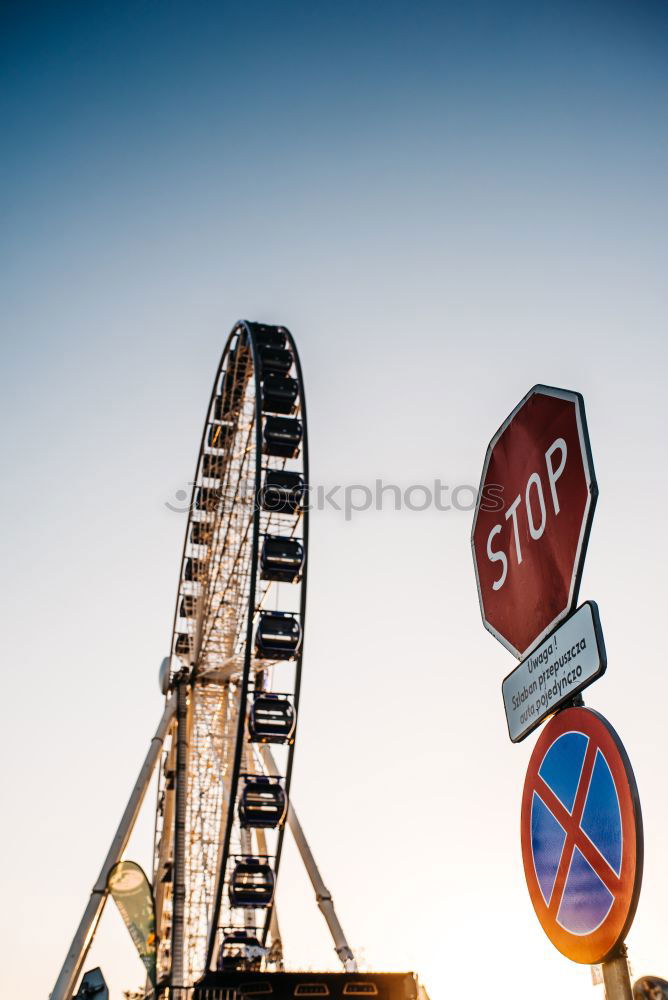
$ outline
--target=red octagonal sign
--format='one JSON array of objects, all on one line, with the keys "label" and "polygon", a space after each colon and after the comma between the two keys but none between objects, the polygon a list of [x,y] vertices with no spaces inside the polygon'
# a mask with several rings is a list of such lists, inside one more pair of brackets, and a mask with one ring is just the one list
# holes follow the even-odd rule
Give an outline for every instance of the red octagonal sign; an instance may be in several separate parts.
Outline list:
[{"label": "red octagonal sign", "polygon": [[519,658],[545,637],[575,604],[598,491],[589,444],[583,397],[578,393],[537,384],[529,391],[497,431],[487,449],[472,531],[472,550],[484,626]]}]

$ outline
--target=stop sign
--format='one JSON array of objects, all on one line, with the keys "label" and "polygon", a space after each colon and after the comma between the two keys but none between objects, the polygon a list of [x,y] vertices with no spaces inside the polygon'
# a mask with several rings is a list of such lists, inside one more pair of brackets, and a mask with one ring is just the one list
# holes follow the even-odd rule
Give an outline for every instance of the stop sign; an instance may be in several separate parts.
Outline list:
[{"label": "stop sign", "polygon": [[591,523],[598,493],[585,418],[584,400],[579,393],[537,384],[529,391],[497,431],[487,448],[473,524],[471,540],[481,611],[485,627],[519,658],[546,635],[575,606]]}]

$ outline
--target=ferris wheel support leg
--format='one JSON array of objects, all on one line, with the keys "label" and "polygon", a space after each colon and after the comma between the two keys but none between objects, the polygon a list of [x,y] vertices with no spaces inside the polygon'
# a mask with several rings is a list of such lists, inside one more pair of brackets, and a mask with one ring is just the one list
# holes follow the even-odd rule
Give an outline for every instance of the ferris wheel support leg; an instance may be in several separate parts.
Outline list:
[{"label": "ferris wheel support leg", "polygon": [[278,919],[277,909],[273,904],[270,920],[271,954],[279,972],[284,972],[284,965],[282,941]]},{"label": "ferris wheel support leg", "polygon": [[49,1000],[70,1000],[87,953],[91,944],[107,898],[107,878],[110,870],[121,858],[131,834],[176,708],[176,700],[173,696],[167,704],[155,735],[152,740],[146,757],[102,867],[56,983]]},{"label": "ferris wheel support leg", "polygon": [[[358,972],[356,961],[337,916],[331,894],[325,885],[311,850],[292,804],[289,801],[287,821],[316,895],[317,904],[326,922],[334,942],[336,952],[346,971],[351,972]],[[262,745],[261,752],[267,769],[273,775],[277,775],[279,772],[269,747]]]},{"label": "ferris wheel support leg", "polygon": [[184,986],[184,924],[186,891],[185,878],[186,848],[187,772],[188,734],[187,730],[188,716],[187,692],[188,688],[188,674],[184,669],[175,681],[177,705],[176,762],[174,842],[173,899],[171,948],[171,985],[178,987]]},{"label": "ferris wheel support leg", "polygon": [[[271,962],[275,964],[278,971],[280,972],[284,971],[283,949],[276,904],[274,902],[271,907],[271,911],[269,927],[269,933],[271,940],[271,945],[268,957]],[[256,831],[259,853],[265,855],[267,854],[267,843],[264,830],[260,828]],[[250,769],[255,773],[254,766]],[[250,757],[252,761],[252,755]]]}]

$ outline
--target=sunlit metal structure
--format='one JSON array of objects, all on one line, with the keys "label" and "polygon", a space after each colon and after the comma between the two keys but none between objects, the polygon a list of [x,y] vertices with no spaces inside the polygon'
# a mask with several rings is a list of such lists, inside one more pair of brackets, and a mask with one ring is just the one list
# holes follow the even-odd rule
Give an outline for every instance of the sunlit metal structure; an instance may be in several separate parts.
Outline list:
[{"label": "sunlit metal structure", "polygon": [[[158,959],[159,976],[187,986],[217,964],[225,936],[257,926],[261,946],[280,964],[281,949],[272,891],[241,894],[238,872],[252,868],[258,858],[276,884],[284,830],[283,819],[269,827],[242,810],[248,776],[263,775],[262,761],[248,722],[256,700],[277,693],[297,719],[304,631],[308,538],[308,438],[302,373],[294,341],[286,328],[241,322],[230,333],[213,385],[193,483],[174,619],[170,685],[185,689],[183,774],[178,775],[178,739],[173,735],[164,751],[160,777],[155,846],[155,878],[160,948]],[[276,744],[281,796],[289,797],[295,728]],[[238,902],[253,897],[258,905]]]},{"label": "sunlit metal structure", "polygon": [[[265,976],[263,992],[287,990],[275,895],[285,830],[289,826],[344,969],[352,977],[339,985],[345,994],[405,998],[424,995],[381,983],[377,994],[358,968],[290,799],[304,645],[309,522],[309,474],[307,421],[302,371],[294,341],[287,328],[241,321],[230,332],[217,370],[204,424],[192,488],[179,575],[170,651],[159,671],[165,711],[50,1000],[70,1000],[106,899],[108,873],[126,846],[154,768],[158,766],[153,879],[157,940],[157,990],[171,1000],[210,996],[251,995],[236,975]],[[294,982],[295,995],[309,995],[309,982]],[[320,983],[310,983],[317,995],[329,988],[326,975]]]}]

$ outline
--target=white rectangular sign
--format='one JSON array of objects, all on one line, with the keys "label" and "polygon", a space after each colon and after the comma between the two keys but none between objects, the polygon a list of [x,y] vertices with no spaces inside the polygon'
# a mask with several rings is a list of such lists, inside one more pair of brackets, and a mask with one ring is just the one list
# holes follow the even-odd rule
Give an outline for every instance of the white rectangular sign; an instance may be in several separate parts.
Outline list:
[{"label": "white rectangular sign", "polygon": [[502,691],[510,739],[515,743],[522,740],[561,705],[590,684],[605,672],[607,662],[597,605],[593,602],[585,602],[521,662],[502,682]]}]

